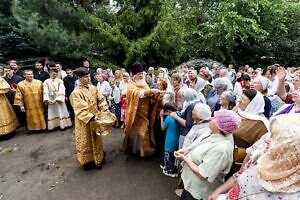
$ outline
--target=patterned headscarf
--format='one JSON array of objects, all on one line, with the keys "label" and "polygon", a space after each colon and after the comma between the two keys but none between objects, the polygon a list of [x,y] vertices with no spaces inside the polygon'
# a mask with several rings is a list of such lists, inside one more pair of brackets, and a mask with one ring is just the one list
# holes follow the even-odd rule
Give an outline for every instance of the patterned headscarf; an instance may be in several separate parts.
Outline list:
[{"label": "patterned headscarf", "polygon": [[[260,157],[258,161],[257,168],[259,183],[267,190],[271,192],[283,192],[287,193],[298,192],[300,191],[300,128],[299,123],[300,119],[298,115],[291,116],[298,119],[298,126],[290,120],[289,121],[290,115],[283,115],[279,118],[272,119],[270,127],[272,134],[273,139],[267,152]],[[280,120],[280,119],[288,118],[285,120]]]}]

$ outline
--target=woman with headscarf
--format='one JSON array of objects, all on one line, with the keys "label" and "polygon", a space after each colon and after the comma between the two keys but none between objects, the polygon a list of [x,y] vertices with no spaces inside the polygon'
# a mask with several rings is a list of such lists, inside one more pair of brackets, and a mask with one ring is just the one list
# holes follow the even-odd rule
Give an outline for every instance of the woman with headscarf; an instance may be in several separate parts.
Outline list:
[{"label": "woman with headscarf", "polygon": [[241,116],[242,120],[241,124],[238,130],[235,132],[234,137],[235,145],[239,147],[246,148],[250,147],[256,141],[263,135],[268,132],[269,123],[263,114],[265,105],[263,95],[259,92],[253,89],[248,89],[243,91],[243,94],[237,108],[237,113]]},{"label": "woman with headscarf", "polygon": [[188,147],[201,136],[205,135],[205,133],[209,132],[209,123],[212,114],[210,109],[208,105],[206,104],[201,103],[197,103],[194,107],[193,111],[192,112],[192,117],[194,120],[194,124],[191,129],[186,136],[182,148]]},{"label": "woman with headscarf", "polygon": [[267,96],[269,85],[269,81],[266,77],[262,76],[257,76],[257,77],[253,79],[250,83],[250,88],[259,91],[263,96],[265,104],[264,109],[264,113],[263,113],[266,118],[269,119],[271,115],[271,107],[272,109],[271,101]]},{"label": "woman with headscarf", "polygon": [[216,78],[214,81],[214,89],[209,92],[208,95],[207,100],[207,104],[210,106],[212,113],[220,109],[220,97],[223,92],[227,90],[227,81],[224,77],[222,78]]},{"label": "woman with headscarf", "polygon": [[209,196],[208,200],[221,200],[226,199],[230,200],[243,199],[283,199],[281,200],[299,199],[300,197],[299,172],[300,174],[300,147],[299,116],[297,121],[291,119],[296,117],[287,115],[280,119],[275,118],[271,120],[270,126],[271,134],[271,139],[264,147],[262,155],[258,158],[257,163],[253,163],[251,160],[237,173],[229,179]]},{"label": "woman with headscarf", "polygon": [[185,137],[192,127],[194,123],[194,120],[192,116],[192,110],[193,110],[196,103],[200,102],[200,100],[196,91],[197,90],[195,90],[191,88],[187,88],[184,92],[184,99],[183,108],[179,117],[176,112],[172,112],[170,115],[176,119],[178,123],[182,126],[181,128],[179,142],[179,149],[182,148],[182,147],[184,140]]}]

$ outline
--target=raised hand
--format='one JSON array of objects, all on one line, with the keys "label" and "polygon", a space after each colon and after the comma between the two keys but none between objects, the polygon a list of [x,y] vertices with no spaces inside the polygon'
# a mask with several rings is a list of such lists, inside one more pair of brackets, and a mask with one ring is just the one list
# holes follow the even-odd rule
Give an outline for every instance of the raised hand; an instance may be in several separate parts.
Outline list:
[{"label": "raised hand", "polygon": [[277,75],[280,80],[285,80],[286,75],[286,71],[284,67],[279,67],[277,71]]}]

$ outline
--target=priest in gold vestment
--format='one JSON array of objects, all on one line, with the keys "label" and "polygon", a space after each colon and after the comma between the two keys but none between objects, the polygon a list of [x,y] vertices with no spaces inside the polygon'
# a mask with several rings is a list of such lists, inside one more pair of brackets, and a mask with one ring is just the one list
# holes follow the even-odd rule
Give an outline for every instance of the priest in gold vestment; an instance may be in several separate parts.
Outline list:
[{"label": "priest in gold vestment", "polygon": [[6,93],[10,91],[10,86],[1,76],[0,79],[0,111],[1,109],[0,116],[0,138],[7,139],[8,139],[14,135],[15,134],[13,134],[15,130],[19,125],[19,123],[15,113],[5,94]]},{"label": "priest in gold vestment", "polygon": [[26,113],[27,127],[28,130],[31,131],[45,130],[46,128],[46,123],[44,115],[43,94],[43,85],[41,81],[34,79],[33,78],[33,72],[31,69],[27,69],[24,71],[25,75],[25,80],[22,81],[18,83],[14,101],[14,105],[16,105],[20,107],[21,111]]},{"label": "priest in gold vestment", "polygon": [[70,95],[70,101],[75,113],[75,134],[77,157],[80,164],[87,170],[94,168],[101,169],[102,165],[104,161],[103,140],[101,135],[96,135],[96,127],[95,122],[97,119],[96,114],[99,112],[108,112],[108,106],[104,97],[98,89],[94,86],[90,84],[90,76],[89,71],[85,68],[79,68],[73,72],[77,75],[79,80],[79,84]]},{"label": "priest in gold vestment", "polygon": [[143,69],[141,65],[135,63],[131,68],[132,81],[129,82],[128,85],[126,97],[127,105],[125,117],[125,128],[124,130],[125,136],[123,145],[125,150],[130,150],[128,149],[132,147],[133,153],[139,152],[141,157],[145,157],[154,153],[154,146],[155,144],[154,137],[152,134],[150,125],[154,123],[150,123],[151,115],[151,97],[155,94],[159,93],[159,89],[150,89],[145,81],[145,77],[143,73]]}]

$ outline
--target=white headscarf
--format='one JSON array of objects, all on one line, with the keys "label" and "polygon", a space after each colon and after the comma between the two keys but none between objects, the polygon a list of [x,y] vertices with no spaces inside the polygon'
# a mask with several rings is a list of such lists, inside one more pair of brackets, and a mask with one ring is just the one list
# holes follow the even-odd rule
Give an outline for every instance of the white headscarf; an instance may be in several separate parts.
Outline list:
[{"label": "white headscarf", "polygon": [[247,119],[254,120],[258,120],[262,121],[267,129],[269,130],[269,122],[267,118],[263,115],[265,103],[263,96],[258,90],[256,96],[252,99],[244,111],[243,111],[240,109],[238,109],[238,114],[243,117]]},{"label": "white headscarf", "polygon": [[260,82],[262,86],[262,90],[264,91],[269,88],[270,88],[270,83],[269,79],[263,76],[257,76],[257,78]]},{"label": "white headscarf", "polygon": [[188,88],[184,90],[184,99],[183,108],[181,112],[183,113],[188,107],[189,106],[194,103],[200,101],[197,91],[191,88]]},{"label": "white headscarf", "polygon": [[252,99],[246,108],[244,112],[252,113],[255,114],[259,115],[263,113],[264,113],[264,109],[265,103],[263,96],[258,90],[256,96]]}]

